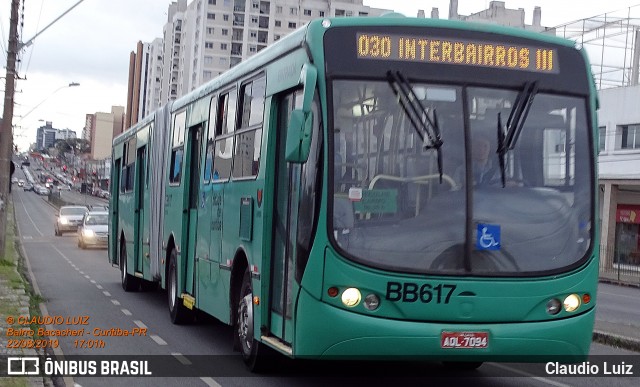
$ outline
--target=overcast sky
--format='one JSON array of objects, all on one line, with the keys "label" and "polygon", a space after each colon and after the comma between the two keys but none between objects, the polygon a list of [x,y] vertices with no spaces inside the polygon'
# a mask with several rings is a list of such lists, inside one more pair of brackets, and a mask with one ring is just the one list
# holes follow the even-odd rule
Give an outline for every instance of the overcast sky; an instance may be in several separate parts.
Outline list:
[{"label": "overcast sky", "polygon": [[[35,140],[36,128],[44,124],[38,120],[52,121],[55,128],[75,130],[80,137],[86,113],[110,112],[112,105],[125,105],[126,101],[129,55],[138,41],[149,42],[162,35],[162,29],[167,20],[166,10],[171,0],[85,0],[36,38],[33,44],[22,51],[19,73],[23,79],[16,83],[14,130],[15,141],[23,150]],[[542,26],[555,26],[576,20],[626,8],[638,4],[640,0],[611,0],[605,1],[577,0],[505,0],[506,7],[512,9],[525,8],[525,22],[530,25],[534,6],[541,6]],[[27,41],[79,1],[77,0],[24,0],[22,41]],[[378,8],[391,8],[408,16],[415,16],[420,8],[429,16],[433,7],[439,8],[441,18],[448,18],[449,0],[364,0],[364,4]],[[1,60],[5,64],[10,16],[10,0],[4,0],[0,6]],[[489,0],[459,0],[458,13],[466,15],[488,8]],[[64,87],[72,82],[80,83],[79,87]],[[27,117],[19,118],[36,107]]]}]

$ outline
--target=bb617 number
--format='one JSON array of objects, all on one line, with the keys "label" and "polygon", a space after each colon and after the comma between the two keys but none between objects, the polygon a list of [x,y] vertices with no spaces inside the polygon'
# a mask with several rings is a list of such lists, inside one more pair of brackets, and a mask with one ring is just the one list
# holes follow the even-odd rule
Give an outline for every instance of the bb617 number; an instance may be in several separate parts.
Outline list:
[{"label": "bb617 number", "polygon": [[386,289],[386,300],[391,301],[397,301],[411,303],[416,302],[429,303],[434,302],[438,304],[448,304],[453,293],[456,288],[456,285],[448,284],[440,284],[433,286],[430,284],[424,284],[420,285],[416,283],[408,282],[388,282]]}]

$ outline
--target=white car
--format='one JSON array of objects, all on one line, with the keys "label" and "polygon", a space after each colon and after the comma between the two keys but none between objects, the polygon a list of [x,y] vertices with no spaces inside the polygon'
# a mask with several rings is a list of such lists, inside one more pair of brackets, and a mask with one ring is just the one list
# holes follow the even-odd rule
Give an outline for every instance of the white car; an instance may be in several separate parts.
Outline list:
[{"label": "white car", "polygon": [[54,226],[55,234],[57,236],[61,236],[64,232],[71,231],[77,231],[79,227],[82,222],[85,215],[88,211],[88,208],[84,206],[61,206],[57,215]]},{"label": "white car", "polygon": [[108,237],[108,212],[102,211],[89,211],[84,217],[81,224],[78,228],[78,248],[85,249],[90,246],[101,247],[107,247]]}]

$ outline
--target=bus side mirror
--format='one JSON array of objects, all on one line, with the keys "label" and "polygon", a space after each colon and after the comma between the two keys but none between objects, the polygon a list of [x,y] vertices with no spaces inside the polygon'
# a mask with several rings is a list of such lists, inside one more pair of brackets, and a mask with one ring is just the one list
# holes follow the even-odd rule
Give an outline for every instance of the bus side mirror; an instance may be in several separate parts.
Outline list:
[{"label": "bus side mirror", "polygon": [[307,161],[310,152],[313,116],[311,112],[305,113],[300,109],[296,109],[291,112],[289,124],[287,131],[286,148],[285,153],[286,161],[293,163],[303,163]]},{"label": "bus side mirror", "polygon": [[304,87],[302,105],[302,109],[296,109],[291,112],[287,133],[285,155],[286,161],[293,163],[304,163],[307,161],[310,151],[313,123],[313,116],[311,108],[316,86],[317,74],[317,70],[313,65],[304,64],[300,76],[300,82]]}]

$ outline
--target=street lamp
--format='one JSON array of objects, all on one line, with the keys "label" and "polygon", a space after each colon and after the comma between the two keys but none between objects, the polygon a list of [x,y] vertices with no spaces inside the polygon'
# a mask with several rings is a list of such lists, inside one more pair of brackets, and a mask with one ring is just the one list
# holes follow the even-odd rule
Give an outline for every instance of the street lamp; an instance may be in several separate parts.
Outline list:
[{"label": "street lamp", "polygon": [[80,86],[80,84],[76,82],[72,82],[67,85],[63,86],[55,90],[49,95],[41,101],[35,106],[25,114],[22,116],[20,121],[19,122],[25,119],[25,117],[26,117],[40,106],[46,101],[59,91],[65,88],[69,87],[73,87]]}]

